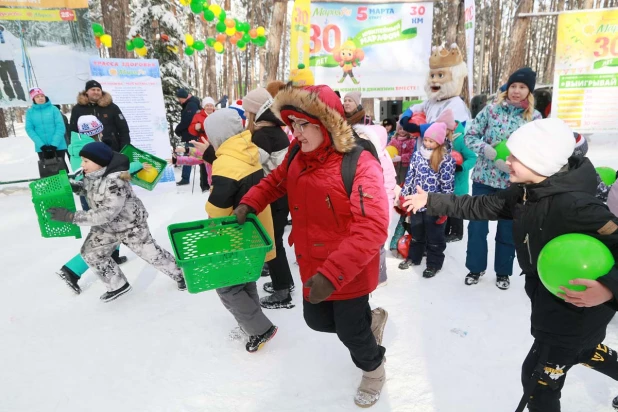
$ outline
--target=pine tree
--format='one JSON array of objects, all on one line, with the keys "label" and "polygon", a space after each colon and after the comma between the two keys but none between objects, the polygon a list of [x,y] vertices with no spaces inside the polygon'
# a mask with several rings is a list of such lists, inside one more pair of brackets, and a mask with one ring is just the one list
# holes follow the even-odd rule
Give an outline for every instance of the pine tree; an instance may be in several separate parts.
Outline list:
[{"label": "pine tree", "polygon": [[174,126],[180,121],[180,107],[176,99],[175,92],[180,88],[187,88],[183,81],[182,60],[178,52],[183,46],[184,35],[182,27],[179,23],[176,16],[171,10],[175,10],[173,1],[168,0],[137,0],[139,6],[134,9],[133,25],[129,33],[129,37],[139,36],[143,38],[148,52],[144,58],[155,59],[159,61],[167,119],[170,130],[170,141],[174,147],[178,141],[173,132]]}]

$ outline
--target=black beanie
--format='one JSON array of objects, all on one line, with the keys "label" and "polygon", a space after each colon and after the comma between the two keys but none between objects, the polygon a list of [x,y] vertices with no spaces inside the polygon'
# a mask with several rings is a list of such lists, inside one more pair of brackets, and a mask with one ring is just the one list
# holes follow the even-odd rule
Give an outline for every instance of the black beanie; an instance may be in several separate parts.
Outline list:
[{"label": "black beanie", "polygon": [[92,88],[98,88],[102,90],[102,87],[100,83],[95,80],[90,80],[86,82],[85,91],[87,91]]},{"label": "black beanie", "polygon": [[113,152],[111,148],[104,143],[100,142],[92,142],[84,146],[79,153],[79,156],[86,158],[103,167],[109,166],[113,156]]},{"label": "black beanie", "polygon": [[179,98],[188,98],[189,94],[185,89],[184,89],[181,88],[176,91],[176,97]]},{"label": "black beanie", "polygon": [[518,82],[526,85],[531,93],[535,90],[536,77],[536,73],[532,69],[528,67],[523,68],[519,69],[512,74],[509,78],[507,84],[507,90],[514,83]]}]

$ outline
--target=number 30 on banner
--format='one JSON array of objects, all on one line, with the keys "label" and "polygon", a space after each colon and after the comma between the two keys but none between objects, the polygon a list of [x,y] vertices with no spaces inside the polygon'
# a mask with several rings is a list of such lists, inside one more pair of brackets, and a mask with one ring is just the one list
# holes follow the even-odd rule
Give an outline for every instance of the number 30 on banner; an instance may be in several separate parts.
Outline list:
[{"label": "number 30 on banner", "polygon": [[618,56],[618,35],[612,39],[608,37],[601,37],[596,39],[595,43],[599,45],[599,50],[595,51],[594,54],[595,57],[605,57],[610,53],[614,56]]},{"label": "number 30 on banner", "polygon": [[331,24],[325,26],[323,30],[317,25],[312,24],[311,27],[311,37],[310,37],[312,44],[310,51],[311,54],[317,54],[324,48],[325,51],[330,53],[341,46],[341,31],[338,26]]}]

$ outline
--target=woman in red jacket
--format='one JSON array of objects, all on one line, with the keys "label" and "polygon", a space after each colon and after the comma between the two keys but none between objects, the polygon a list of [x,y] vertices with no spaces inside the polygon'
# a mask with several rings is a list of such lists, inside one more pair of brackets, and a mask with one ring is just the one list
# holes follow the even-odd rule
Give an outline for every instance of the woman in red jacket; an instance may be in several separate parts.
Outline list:
[{"label": "woman in red jacket", "polygon": [[[288,88],[278,93],[271,110],[294,131],[295,140],[281,165],[244,196],[235,213],[242,224],[247,214],[261,211],[274,201],[287,194],[293,223],[288,243],[293,244],[304,287],[303,311],[306,323],[314,330],[335,333],[350,352],[355,365],[363,370],[363,377],[355,398],[356,404],[363,407],[373,406],[378,399],[386,377],[383,363],[385,348],[380,346],[387,313],[379,307],[372,314],[367,297],[378,285],[380,248],[386,240],[388,229],[388,205],[380,163],[369,151],[363,151],[358,161],[351,196],[346,192],[341,173],[343,156],[355,147],[355,140],[351,128],[346,121],[343,107],[337,95],[327,86],[311,86],[306,88]],[[290,160],[292,151],[297,154]]]},{"label": "woman in red jacket", "polygon": [[[194,116],[189,128],[189,133],[199,139],[196,140],[206,143],[208,139],[204,130],[204,122],[208,116],[215,111],[215,101],[210,97],[205,97],[201,102],[203,109],[197,112]],[[208,163],[202,163],[199,165],[200,171],[200,185],[202,192],[206,192],[210,190],[210,188],[212,177],[212,166]]]}]

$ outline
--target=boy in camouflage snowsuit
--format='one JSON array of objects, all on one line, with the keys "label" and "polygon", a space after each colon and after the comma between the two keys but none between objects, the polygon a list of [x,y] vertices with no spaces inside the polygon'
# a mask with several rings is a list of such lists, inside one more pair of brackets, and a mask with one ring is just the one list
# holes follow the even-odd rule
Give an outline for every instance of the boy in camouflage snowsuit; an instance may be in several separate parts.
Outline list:
[{"label": "boy in camouflage snowsuit", "polygon": [[84,260],[105,284],[108,290],[101,298],[105,302],[113,300],[129,291],[131,287],[118,265],[111,257],[111,253],[120,243],[124,244],[141,258],[176,281],[180,290],[186,289],[181,269],[176,265],[174,257],[158,245],[152,237],[147,224],[148,214],[143,204],[133,191],[130,183],[129,160],[125,155],[113,152],[108,146],[100,142],[94,142],[84,146],[79,154],[82,159],[82,165],[85,175],[82,182],[70,181],[75,194],[86,196],[90,210],[72,212],[63,208],[48,209],[52,219],[72,223],[81,226],[92,226],[80,252]]}]

